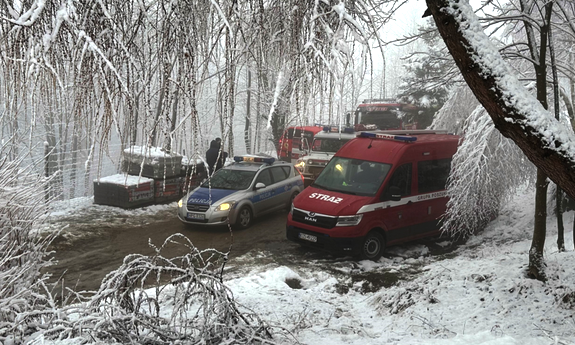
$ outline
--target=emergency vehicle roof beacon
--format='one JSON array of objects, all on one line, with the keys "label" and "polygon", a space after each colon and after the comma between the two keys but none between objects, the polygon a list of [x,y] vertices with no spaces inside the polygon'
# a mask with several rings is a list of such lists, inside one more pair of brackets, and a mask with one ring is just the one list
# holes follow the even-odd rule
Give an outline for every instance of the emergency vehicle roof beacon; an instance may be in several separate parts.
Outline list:
[{"label": "emergency vehicle roof beacon", "polygon": [[289,208],[294,198],[303,188],[303,178],[291,163],[277,161],[271,156],[261,154],[255,155],[234,156],[234,163],[217,170],[212,177],[193,190],[178,202],[178,216],[181,221],[187,224],[206,225],[224,225],[231,224],[241,228],[246,228],[250,226],[253,219],[263,214],[284,208]]},{"label": "emergency vehicle roof beacon", "polygon": [[450,172],[452,158],[459,144],[460,137],[441,130],[391,130],[387,131],[362,132],[343,146],[334,156],[312,184],[295,198],[286,225],[286,237],[298,243],[325,250],[359,256],[363,259],[378,261],[387,246],[439,234],[440,220],[446,209],[447,199],[446,182]]}]

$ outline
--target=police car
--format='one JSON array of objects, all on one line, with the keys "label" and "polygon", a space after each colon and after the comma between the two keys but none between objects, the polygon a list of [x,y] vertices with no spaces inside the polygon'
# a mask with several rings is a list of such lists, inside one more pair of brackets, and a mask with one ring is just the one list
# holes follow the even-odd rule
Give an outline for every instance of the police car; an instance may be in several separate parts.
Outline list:
[{"label": "police car", "polygon": [[339,127],[335,126],[325,126],[322,132],[317,133],[314,138],[312,145],[312,151],[306,156],[301,157],[295,164],[296,168],[301,172],[304,177],[305,186],[310,185],[321,172],[337,151],[348,141],[356,137],[356,133],[352,127],[341,128],[341,132]]},{"label": "police car", "polygon": [[276,161],[273,157],[265,155],[247,155],[243,156],[234,156],[234,163],[220,169],[210,178],[204,181],[200,186],[189,193],[178,202],[178,216],[181,221],[188,224],[208,225],[210,226],[231,224],[243,229],[250,226],[254,218],[279,209],[289,209],[296,195],[303,190],[303,177],[291,163],[280,161]]}]

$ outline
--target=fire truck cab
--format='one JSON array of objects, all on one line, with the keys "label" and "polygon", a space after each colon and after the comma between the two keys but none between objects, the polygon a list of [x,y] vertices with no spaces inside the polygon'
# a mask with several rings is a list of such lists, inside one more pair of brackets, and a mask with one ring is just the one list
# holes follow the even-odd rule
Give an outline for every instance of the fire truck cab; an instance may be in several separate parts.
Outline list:
[{"label": "fire truck cab", "polygon": [[294,126],[286,128],[279,141],[279,149],[277,153],[279,160],[296,163],[299,158],[307,154],[310,149],[314,136],[323,129],[323,125],[316,125],[314,126]]},{"label": "fire truck cab", "polygon": [[408,124],[404,122],[406,115],[411,114],[411,115],[416,114],[419,110],[416,106],[403,103],[399,103],[393,100],[379,99],[367,99],[357,106],[354,115],[354,121],[355,125],[368,124],[375,124],[379,130],[384,130],[415,129],[417,125],[413,123]]},{"label": "fire truck cab", "polygon": [[288,239],[304,245],[332,252],[348,254],[375,261],[384,253],[385,247],[425,237],[438,235],[441,217],[446,211],[447,198],[446,184],[450,171],[452,157],[456,152],[461,137],[443,131],[421,130],[395,130],[387,131],[361,132],[356,138],[349,141],[339,150],[311,185],[303,190],[294,200],[286,223],[286,235]]},{"label": "fire truck cab", "polygon": [[299,158],[294,166],[301,172],[304,177],[304,184],[307,188],[321,172],[334,155],[346,142],[355,138],[356,134],[354,128],[350,127],[341,128],[337,126],[325,126],[322,131],[316,134],[313,140],[310,152],[306,155]]}]

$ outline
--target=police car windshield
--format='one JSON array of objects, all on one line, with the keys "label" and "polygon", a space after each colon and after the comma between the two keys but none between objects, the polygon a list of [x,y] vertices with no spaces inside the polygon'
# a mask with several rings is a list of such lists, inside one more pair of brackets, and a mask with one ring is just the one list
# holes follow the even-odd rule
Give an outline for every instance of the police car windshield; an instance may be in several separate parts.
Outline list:
[{"label": "police car windshield", "polygon": [[219,169],[211,178],[211,180],[206,180],[202,185],[202,187],[207,188],[223,189],[238,190],[242,190],[247,189],[250,185],[257,171],[243,170]]},{"label": "police car windshield", "polygon": [[339,157],[333,157],[311,186],[322,189],[363,196],[374,196],[377,192],[390,169],[392,165],[375,162]]},{"label": "police car windshield", "polygon": [[314,140],[312,150],[315,151],[326,152],[330,152],[334,153],[338,151],[348,140],[331,139],[323,138],[321,139],[316,139]]}]

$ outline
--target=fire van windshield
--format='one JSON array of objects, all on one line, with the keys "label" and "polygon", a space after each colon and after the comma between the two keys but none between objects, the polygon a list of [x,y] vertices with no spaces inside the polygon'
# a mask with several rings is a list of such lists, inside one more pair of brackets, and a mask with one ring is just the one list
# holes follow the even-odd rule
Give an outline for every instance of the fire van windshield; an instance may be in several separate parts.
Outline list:
[{"label": "fire van windshield", "polygon": [[364,196],[374,196],[377,192],[388,173],[392,165],[382,163],[339,157],[334,157],[317,178],[312,185],[314,187],[343,193]]}]

